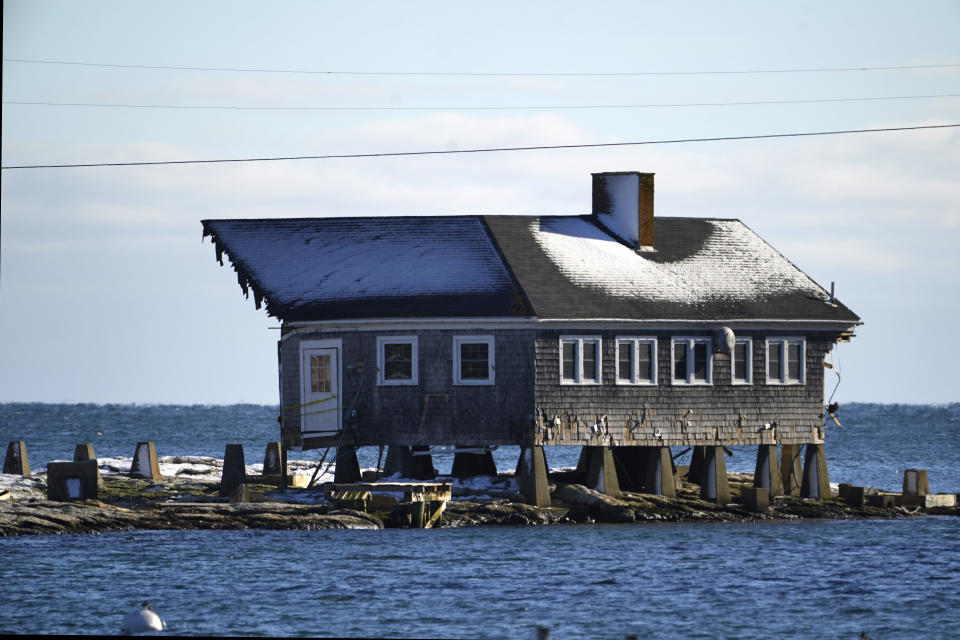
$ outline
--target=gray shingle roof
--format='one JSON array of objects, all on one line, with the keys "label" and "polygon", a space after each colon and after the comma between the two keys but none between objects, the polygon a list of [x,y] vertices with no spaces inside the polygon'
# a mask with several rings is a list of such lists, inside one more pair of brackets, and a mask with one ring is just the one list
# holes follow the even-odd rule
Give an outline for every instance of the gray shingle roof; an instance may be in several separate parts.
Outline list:
[{"label": "gray shingle roof", "polygon": [[829,305],[827,292],[738,220],[655,217],[655,250],[635,251],[604,231],[590,216],[480,216],[406,217],[215,220],[203,220],[204,235],[212,235],[218,251],[228,253],[242,286],[252,288],[255,299],[265,298],[269,314],[287,321],[390,317],[482,317],[535,316],[542,319],[728,320],[791,320],[856,323],[860,319],[841,303]]}]

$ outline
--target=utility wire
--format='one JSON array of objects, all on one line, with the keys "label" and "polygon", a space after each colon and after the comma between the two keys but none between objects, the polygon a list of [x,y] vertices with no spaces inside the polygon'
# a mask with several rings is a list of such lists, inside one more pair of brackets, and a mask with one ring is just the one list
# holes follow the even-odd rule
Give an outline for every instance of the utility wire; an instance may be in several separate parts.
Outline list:
[{"label": "utility wire", "polygon": [[584,105],[457,106],[249,106],[227,105],[171,105],[149,104],[97,103],[80,103],[37,101],[2,101],[4,105],[116,108],[186,110],[235,110],[258,111],[432,111],[481,110],[485,111],[498,110],[576,110],[609,109],[667,108],[767,105],[827,103],[901,100],[943,98],[958,98],[960,94],[932,94],[926,95],[801,99],[686,103],[667,103]]},{"label": "utility wire", "polygon": [[414,156],[501,152],[590,148],[705,142],[765,139],[884,132],[953,128],[960,127],[960,123],[918,126],[788,133],[716,137],[582,144],[528,146],[520,147],[478,148],[473,149],[367,153],[353,154],[335,154],[300,156],[189,160],[61,164],[2,166],[4,170],[54,168],[109,167],[228,163],[332,159]]},{"label": "utility wire", "polygon": [[378,71],[247,68],[127,64],[83,62],[76,61],[9,58],[3,58],[3,62],[129,69],[204,71],[209,72],[241,72],[287,74],[338,75],[369,76],[456,76],[479,77],[568,77],[623,76],[666,76],[764,74],[883,71],[952,68],[960,67],[960,63],[917,65],[841,67],[770,69],[667,71],[586,72],[453,72],[431,71]]}]

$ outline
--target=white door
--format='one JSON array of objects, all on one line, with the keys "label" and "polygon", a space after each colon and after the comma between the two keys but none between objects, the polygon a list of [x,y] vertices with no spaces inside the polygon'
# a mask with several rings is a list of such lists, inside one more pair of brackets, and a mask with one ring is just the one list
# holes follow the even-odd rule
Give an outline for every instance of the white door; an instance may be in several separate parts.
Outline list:
[{"label": "white door", "polygon": [[315,437],[335,435],[340,431],[341,404],[340,400],[338,348],[306,348],[301,351],[301,415],[302,433],[304,437]]}]

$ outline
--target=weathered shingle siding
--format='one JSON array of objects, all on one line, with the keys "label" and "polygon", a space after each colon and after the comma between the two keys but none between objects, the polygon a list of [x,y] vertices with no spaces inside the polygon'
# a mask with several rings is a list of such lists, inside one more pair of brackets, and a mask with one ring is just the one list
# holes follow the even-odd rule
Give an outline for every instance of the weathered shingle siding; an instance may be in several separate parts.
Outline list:
[{"label": "weathered shingle siding", "polygon": [[[299,350],[301,341],[336,339],[342,340],[343,378],[342,386],[344,425],[350,425],[348,413],[352,406],[356,411],[354,427],[358,445],[393,444],[469,445],[515,443],[531,432],[533,405],[533,349],[535,332],[531,329],[501,329],[466,328],[457,330],[407,329],[385,331],[333,331],[301,332],[288,336],[283,345],[283,373],[284,407],[300,404]],[[454,385],[453,380],[453,338],[457,335],[471,336],[492,335],[495,341],[495,385]],[[418,337],[418,385],[377,385],[377,337],[382,336],[412,336]],[[300,424],[294,413],[283,425],[289,441],[299,434]],[[362,360],[362,374],[353,369]]]},{"label": "weathered shingle siding", "polygon": [[[711,337],[711,333],[691,331],[661,332],[614,330],[567,330],[539,332],[536,348],[536,399],[538,410],[537,443],[556,445],[569,444],[650,445],[743,444],[820,442],[823,436],[823,359],[832,347],[835,335],[788,332],[737,332],[737,336],[753,338],[753,385],[731,385],[731,356],[723,354],[713,354],[713,384],[678,386],[672,384],[671,342],[674,337],[689,336]],[[560,385],[560,335],[599,335],[602,340],[602,385]],[[658,380],[655,386],[616,385],[615,345],[617,336],[656,336],[658,351]],[[806,337],[805,361],[806,379],[803,385],[768,385],[766,379],[766,337]],[[596,423],[600,431],[591,429]]]}]

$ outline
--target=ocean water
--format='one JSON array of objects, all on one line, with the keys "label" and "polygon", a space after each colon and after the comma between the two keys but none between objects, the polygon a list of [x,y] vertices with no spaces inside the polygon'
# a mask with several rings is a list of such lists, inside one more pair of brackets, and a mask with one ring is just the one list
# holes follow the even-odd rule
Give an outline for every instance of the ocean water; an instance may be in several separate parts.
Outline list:
[{"label": "ocean water", "polygon": [[[872,638],[957,638],[960,628],[960,519],[948,516],[899,520],[778,522],[755,524],[656,524],[363,531],[172,531],[0,538],[0,633],[116,635],[124,614],[147,598],[169,625],[167,634],[428,638],[535,638],[538,625],[550,627],[553,638],[622,638],[627,634],[661,638],[856,638],[864,631]],[[92,442],[100,456],[131,456],[137,440],[155,440],[160,455],[222,455],[226,443],[244,443],[248,465],[261,457],[266,442],[277,437],[276,408],[255,406],[203,407],[0,404],[0,442],[25,439],[33,468],[40,471],[48,460],[71,458],[76,443]],[[934,492],[960,492],[960,406],[864,405],[846,405],[839,416],[843,429],[828,424],[827,456],[832,480],[898,490],[904,467],[927,468]],[[731,470],[752,471],[754,451],[738,446],[727,464]],[[546,451],[551,467],[575,465],[578,451],[553,448]],[[494,454],[501,469],[516,464],[517,449],[503,447]],[[439,453],[434,464],[447,472],[453,455]],[[360,464],[374,465],[378,452],[363,450]]]}]

